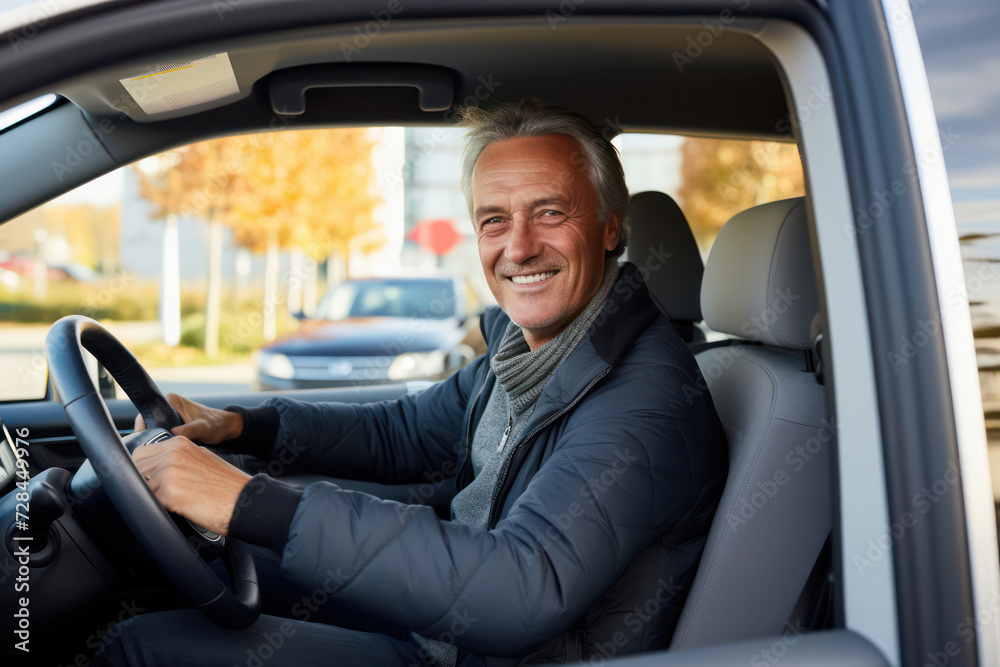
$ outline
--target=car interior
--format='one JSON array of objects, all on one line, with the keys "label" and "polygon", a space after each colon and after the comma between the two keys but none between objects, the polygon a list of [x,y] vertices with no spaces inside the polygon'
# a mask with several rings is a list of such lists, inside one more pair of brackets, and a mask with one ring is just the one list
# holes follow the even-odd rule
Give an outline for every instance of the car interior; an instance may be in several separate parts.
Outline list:
[{"label": "car interior", "polygon": [[[222,3],[218,22],[181,25],[182,16],[163,20],[155,40],[142,30],[143,44],[121,40],[122,26],[93,24],[86,49],[63,61],[47,60],[30,73],[35,84],[4,107],[52,93],[52,104],[0,133],[0,220],[7,220],[116,168],[180,145],[218,136],[292,129],[382,125],[451,126],[457,105],[481,105],[533,96],[584,114],[610,136],[631,131],[797,143],[806,176],[806,197],[757,204],[735,216],[721,230],[704,264],[684,214],[673,199],[661,192],[633,193],[627,259],[644,269],[653,298],[695,352],[709,391],[725,426],[730,448],[730,476],[669,651],[640,664],[673,664],[671,655],[701,648],[700,664],[728,664],[791,636],[821,653],[834,650],[878,664],[897,650],[892,627],[892,570],[882,562],[860,577],[834,554],[865,547],[859,526],[879,526],[885,515],[873,510],[884,495],[864,296],[853,238],[843,228],[851,218],[847,175],[839,145],[839,120],[834,106],[811,100],[831,76],[814,41],[802,29],[783,19],[741,18],[736,11],[713,17],[680,14],[649,17],[574,15],[575,3],[565,2],[549,13],[496,18],[372,14],[367,20],[260,12],[241,18],[239,3]],[[112,622],[122,600],[140,595],[150,609],[192,604],[195,565],[162,573],[163,562],[184,550],[173,542],[158,556],[155,530],[136,534],[136,522],[173,530],[162,508],[136,490],[124,456],[138,409],[159,429],[175,418],[149,378],[92,325],[78,320],[62,326],[46,345],[56,397],[0,404],[0,420],[31,433],[31,474],[44,481],[32,506],[51,505],[47,546],[33,557],[33,601],[37,632],[74,635],[77,652],[98,616]],[[236,92],[196,104],[153,90],[129,93],[121,81],[223,54],[231,65]],[[453,483],[435,479],[433,494],[366,481],[334,480],[338,484],[402,502],[429,502],[446,518]],[[400,384],[287,392],[302,400],[364,402],[392,399],[419,388]],[[83,347],[98,358],[133,400],[101,398],[82,376]],[[267,393],[190,396],[214,407],[259,404]],[[137,505],[128,510],[98,488],[120,483]],[[281,470],[282,478],[301,486],[327,479],[304,470]],[[117,457],[85,462],[84,439]],[[268,470],[268,463],[237,454],[231,460],[250,470]],[[849,593],[859,588],[888,593],[865,605]],[[0,520],[14,516],[13,493],[0,500]],[[664,263],[650,252],[660,247],[672,253]],[[2,598],[0,609],[13,612],[14,600]],[[838,487],[858,491],[838,501]],[[869,624],[864,638],[848,629]],[[65,487],[82,497],[66,503]],[[705,328],[723,335],[706,341]]]}]

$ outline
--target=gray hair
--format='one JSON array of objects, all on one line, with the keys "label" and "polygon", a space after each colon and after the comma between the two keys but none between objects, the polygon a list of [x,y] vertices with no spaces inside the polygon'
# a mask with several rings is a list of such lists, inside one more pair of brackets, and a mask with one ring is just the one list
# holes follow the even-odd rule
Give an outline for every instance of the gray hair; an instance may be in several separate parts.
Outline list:
[{"label": "gray hair", "polygon": [[619,241],[615,248],[606,254],[610,258],[617,258],[623,253],[628,241],[627,217],[629,204],[629,194],[617,149],[600,131],[594,123],[584,116],[544,102],[536,98],[526,98],[519,101],[500,104],[486,110],[471,105],[457,110],[461,119],[460,126],[468,128],[463,153],[462,187],[470,213],[473,218],[472,182],[476,164],[482,152],[491,144],[519,138],[563,135],[575,140],[582,148],[583,170],[596,194],[598,218],[604,223],[616,214],[619,222]]}]

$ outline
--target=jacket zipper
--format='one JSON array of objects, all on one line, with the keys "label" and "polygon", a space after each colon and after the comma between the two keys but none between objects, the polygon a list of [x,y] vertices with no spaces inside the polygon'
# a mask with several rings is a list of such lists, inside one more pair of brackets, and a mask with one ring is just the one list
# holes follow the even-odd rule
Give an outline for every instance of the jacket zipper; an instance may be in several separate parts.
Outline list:
[{"label": "jacket zipper", "polygon": [[[488,530],[492,530],[496,526],[494,521],[497,508],[497,502],[516,453],[521,447],[541,430],[545,428],[571,409],[602,379],[611,371],[609,366],[597,376],[574,398],[572,402],[537,426],[525,437],[521,439],[506,458],[502,471],[492,497],[488,521]],[[502,442],[505,444],[507,432]]]}]

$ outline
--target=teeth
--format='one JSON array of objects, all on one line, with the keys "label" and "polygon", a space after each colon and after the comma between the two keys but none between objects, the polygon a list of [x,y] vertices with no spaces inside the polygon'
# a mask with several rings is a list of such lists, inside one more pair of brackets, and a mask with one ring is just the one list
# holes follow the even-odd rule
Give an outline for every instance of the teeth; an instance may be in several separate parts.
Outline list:
[{"label": "teeth", "polygon": [[536,282],[547,279],[555,275],[556,271],[552,271],[548,272],[524,276],[511,276],[511,280],[516,284],[527,284]]}]

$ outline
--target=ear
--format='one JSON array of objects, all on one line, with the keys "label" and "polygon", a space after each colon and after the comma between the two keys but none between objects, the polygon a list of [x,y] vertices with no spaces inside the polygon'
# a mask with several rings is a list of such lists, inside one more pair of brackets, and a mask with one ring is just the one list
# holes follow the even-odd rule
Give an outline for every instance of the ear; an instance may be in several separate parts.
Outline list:
[{"label": "ear", "polygon": [[604,243],[605,250],[609,252],[614,250],[617,246],[620,238],[620,227],[618,215],[612,215],[606,224]]}]

